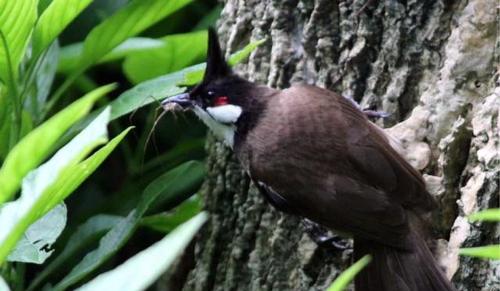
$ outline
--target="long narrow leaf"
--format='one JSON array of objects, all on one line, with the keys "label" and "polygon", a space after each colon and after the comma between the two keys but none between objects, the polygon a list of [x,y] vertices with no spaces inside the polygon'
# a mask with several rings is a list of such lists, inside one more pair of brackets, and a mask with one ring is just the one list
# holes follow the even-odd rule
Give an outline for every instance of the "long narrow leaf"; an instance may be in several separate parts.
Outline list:
[{"label": "long narrow leaf", "polygon": [[53,0],[50,4],[44,11],[40,17],[35,27],[33,35],[33,54],[36,56],[49,46],[50,44],[76,16],[92,2],[92,0]]},{"label": "long narrow leaf", "polygon": [[[55,204],[59,203],[70,194],[91,174],[95,171],[95,170],[113,150],[125,136],[131,128],[128,128],[91,156],[79,164],[73,165],[65,169],[59,179],[46,190],[34,208],[38,210],[38,214],[48,211],[53,208]],[[4,249],[11,247],[12,242],[18,239],[20,231],[24,229],[34,220],[33,211],[23,218],[5,242],[0,248],[0,261],[2,258]],[[0,211],[0,220],[2,214]]]},{"label": "long narrow leaf", "polygon": [[[164,98],[186,91],[184,85],[194,85],[202,80],[205,67],[204,62],[184,69],[180,71],[162,76],[139,84],[123,93],[110,104],[112,109],[112,119],[120,117],[153,102],[158,102]],[[230,64],[235,65],[242,61],[264,41],[260,40],[250,43],[241,50],[233,54],[230,58]]]},{"label": "long narrow leaf", "polygon": [[[0,209],[0,224],[2,227],[0,230],[0,265],[26,230],[30,225],[49,211],[64,198],[62,194],[56,195],[54,192],[67,194],[67,188],[60,184],[68,168],[76,164],[96,146],[103,143],[107,140],[107,124],[109,120],[110,111],[109,108],[102,113],[86,128],[66,145],[57,152],[50,160],[28,174],[23,180],[23,185],[20,198],[15,201],[5,203]],[[52,187],[57,184],[57,188]]]},{"label": "long narrow leaf", "polygon": [[500,245],[488,245],[490,246],[486,246],[467,248],[462,248],[458,251],[460,255],[482,258],[500,260]]},{"label": "long narrow leaf", "polygon": [[332,284],[327,290],[328,291],[340,291],[344,290],[347,286],[354,278],[364,267],[370,263],[371,259],[372,259],[370,255],[366,255],[360,259],[341,274]]},{"label": "long narrow leaf", "polygon": [[168,233],[180,225],[193,217],[201,211],[201,205],[198,197],[195,196],[183,202],[172,211],[161,213],[155,215],[149,216],[142,218],[140,222],[141,226],[146,226],[159,232]]},{"label": "long narrow leaf", "polygon": [[181,187],[174,182],[176,178],[182,177],[188,175],[193,171],[203,167],[201,163],[197,162],[188,162],[170,171],[154,180],[144,191],[141,200],[136,208],[130,212],[126,218],[116,225],[100,240],[99,247],[93,251],[87,254],[79,264],[73,268],[71,272],[60,282],[54,287],[54,291],[64,290],[76,283],[101,265],[121,248],[126,242],[140,222],[140,220],[150,206],[158,201],[167,199],[174,200],[177,198],[176,187]]},{"label": "long narrow leaf", "polygon": [[129,259],[124,263],[113,270],[106,272],[76,290],[84,291],[107,290],[135,291],[144,290],[156,280],[173,262],[182,252],[207,219],[206,213],[200,213],[195,217],[180,226],[160,241]]},{"label": "long narrow leaf", "polygon": [[[237,52],[231,55],[228,61],[229,66],[233,66],[241,62],[247,58],[257,47],[266,41],[264,38],[260,40],[254,41],[245,46],[244,48]],[[205,68],[205,63],[197,70],[188,71],[182,84],[189,85],[193,85],[198,83],[202,80]]]},{"label": "long narrow leaf", "polygon": [[54,41],[46,51],[42,58],[38,58],[36,66],[37,70],[34,83],[30,85],[27,98],[26,97],[25,107],[35,119],[35,124],[39,123],[38,119],[42,114],[41,110],[45,103],[50,92],[56,73],[59,57],[59,50],[60,50],[58,41]]},{"label": "long narrow leaf", "polygon": [[[111,120],[113,120],[154,102],[158,102],[167,97],[184,92],[186,89],[183,85],[191,85],[201,81],[205,67],[205,63],[189,67],[177,72],[169,74],[150,80],[143,82],[124,92],[116,99],[109,104],[112,107]],[[257,41],[249,44],[239,51],[232,55],[230,59],[232,64],[235,65],[246,57],[264,41]],[[99,109],[91,114],[83,121],[73,127],[68,135],[70,136],[82,128],[94,117],[101,111]]]},{"label": "long narrow leaf", "polygon": [[154,0],[134,0],[93,29],[87,36],[84,42],[84,48],[80,59],[79,64],[66,80],[54,93],[51,100],[46,105],[46,112],[50,111],[60,99],[67,88],[76,80],[79,75],[92,65],[97,62],[107,54],[130,37],[139,33],[191,2],[193,0],[178,0],[174,1]]},{"label": "long narrow leaf", "polygon": [[0,160],[4,160],[7,155],[9,150],[11,123],[12,120],[9,115],[12,114],[11,105],[12,107],[12,102],[10,102],[7,96],[6,88],[0,81]]},{"label": "long narrow leaf", "polygon": [[7,117],[10,112],[7,107],[7,105],[11,103],[8,99],[7,96],[7,88],[5,84],[1,82],[0,83],[0,126],[4,124]]},{"label": "long narrow leaf", "polygon": [[123,64],[123,69],[128,79],[135,84],[163,75],[180,70],[205,58],[207,47],[207,34],[205,30],[181,34],[169,35],[160,39],[163,43],[162,47],[139,51],[128,55]]},{"label": "long narrow leaf", "polygon": [[32,0],[14,1],[12,0],[0,0],[0,79],[5,83],[16,82],[18,71],[18,67],[24,54],[32,29],[37,17],[37,10],[38,0]]},{"label": "long narrow leaf", "polygon": [[[101,63],[115,60],[126,57],[128,55],[133,53],[162,47],[164,45],[164,41],[151,38],[141,37],[134,37],[128,39],[101,58],[97,63]],[[83,50],[83,42],[79,42],[61,48],[60,58],[57,71],[63,73],[68,73],[75,70],[79,63]]]},{"label": "long narrow leaf", "polygon": [[233,66],[239,63],[247,58],[255,49],[266,41],[266,39],[262,39],[260,40],[254,41],[249,44],[242,49],[231,56],[228,61],[229,65]]},{"label": "long narrow leaf", "polygon": [[103,57],[114,48],[130,37],[136,35],[157,22],[181,8],[193,0],[177,0],[173,1],[155,0],[134,0],[93,29],[85,39],[83,54],[81,60],[81,65],[85,67],[96,62]]},{"label": "long narrow leaf", "polygon": [[71,165],[62,171],[60,178],[53,184],[50,187],[47,191],[52,194],[46,196],[50,199],[45,201],[45,207],[44,211],[50,209],[64,199],[76,189],[88,176],[94,172],[97,168],[116,147],[126,135],[133,127],[129,127],[110,141],[91,156],[80,163]]},{"label": "long narrow leaf", "polygon": [[99,88],[87,94],[48,120],[24,137],[10,152],[6,158],[0,170],[0,204],[11,198],[20,186],[21,179],[32,169],[38,165],[46,158],[51,151],[53,146],[66,130],[72,125],[88,113],[96,100],[104,95],[114,89],[114,85],[108,85]]},{"label": "long narrow leaf", "polygon": [[500,221],[500,208],[495,208],[493,209],[488,209],[475,213],[471,214],[468,218],[470,222],[479,221]]}]

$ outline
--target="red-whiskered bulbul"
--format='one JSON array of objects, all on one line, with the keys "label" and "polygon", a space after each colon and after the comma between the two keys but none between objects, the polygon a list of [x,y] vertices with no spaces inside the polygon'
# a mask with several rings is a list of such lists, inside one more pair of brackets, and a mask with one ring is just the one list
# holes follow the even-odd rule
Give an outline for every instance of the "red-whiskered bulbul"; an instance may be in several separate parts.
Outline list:
[{"label": "red-whiskered bulbul", "polygon": [[434,259],[425,242],[421,216],[436,207],[436,203],[426,189],[421,175],[395,151],[381,129],[367,119],[366,114],[346,98],[322,88],[306,85],[295,85],[283,91],[258,85],[234,74],[225,61],[215,32],[210,29],[207,62],[203,81],[187,93],[168,98],[161,103],[166,109],[175,106],[191,110],[227,145],[232,148],[249,176],[271,204],[280,210],[306,218],[325,227],[348,234],[354,238],[354,256],[356,260],[371,253],[373,260],[355,279],[356,290],[412,291],[453,290]]}]

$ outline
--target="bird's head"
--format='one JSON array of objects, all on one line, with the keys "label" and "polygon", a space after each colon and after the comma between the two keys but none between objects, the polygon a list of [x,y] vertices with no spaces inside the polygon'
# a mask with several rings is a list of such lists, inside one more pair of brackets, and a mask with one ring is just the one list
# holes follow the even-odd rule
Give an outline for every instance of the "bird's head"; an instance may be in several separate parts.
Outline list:
[{"label": "bird's head", "polygon": [[237,129],[237,123],[243,113],[253,103],[250,96],[256,85],[240,77],[233,73],[223,56],[216,33],[213,29],[209,29],[208,47],[206,67],[204,77],[201,83],[192,88],[189,92],[181,94],[165,99],[162,103],[163,109],[168,110],[171,108],[182,108],[186,110],[191,110],[220,138],[228,145],[232,147],[235,133]]}]

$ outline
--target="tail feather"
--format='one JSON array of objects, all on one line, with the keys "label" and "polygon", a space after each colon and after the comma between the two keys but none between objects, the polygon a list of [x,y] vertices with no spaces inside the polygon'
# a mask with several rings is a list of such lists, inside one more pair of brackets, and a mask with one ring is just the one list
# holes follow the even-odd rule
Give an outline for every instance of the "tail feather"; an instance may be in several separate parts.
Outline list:
[{"label": "tail feather", "polygon": [[372,254],[372,261],[355,279],[355,291],[362,291],[454,291],[454,289],[443,273],[427,247],[425,242],[416,234],[411,234],[409,238],[409,250],[403,250],[373,242],[355,238],[354,243],[354,255],[356,260],[367,254]]}]

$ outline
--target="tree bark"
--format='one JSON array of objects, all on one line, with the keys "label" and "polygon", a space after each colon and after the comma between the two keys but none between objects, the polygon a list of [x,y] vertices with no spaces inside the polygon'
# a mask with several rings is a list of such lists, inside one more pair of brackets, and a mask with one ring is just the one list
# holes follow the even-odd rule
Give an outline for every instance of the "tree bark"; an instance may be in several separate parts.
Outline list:
[{"label": "tree bark", "polygon": [[[296,82],[315,84],[354,98],[365,108],[381,110],[392,114],[379,124],[400,141],[406,158],[423,173],[429,189],[440,203],[440,208],[434,215],[437,257],[458,290],[497,290],[500,283],[500,262],[467,258],[458,255],[458,248],[499,243],[500,229],[493,223],[468,223],[466,216],[479,210],[499,206],[499,188],[500,162],[498,153],[500,124],[499,116],[500,92],[496,71],[498,62],[495,0],[454,1],[416,0],[397,1],[269,0],[226,0],[219,25],[219,34],[228,55],[252,40],[267,39],[251,56],[246,64],[237,66],[237,71],[251,80],[277,88],[285,88]],[[351,251],[335,251],[318,247],[305,233],[298,218],[277,212],[266,203],[246,177],[230,151],[210,137],[208,144],[208,175],[202,191],[210,219],[192,248],[193,264],[182,285],[185,290],[324,290],[351,262]]]}]

